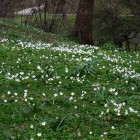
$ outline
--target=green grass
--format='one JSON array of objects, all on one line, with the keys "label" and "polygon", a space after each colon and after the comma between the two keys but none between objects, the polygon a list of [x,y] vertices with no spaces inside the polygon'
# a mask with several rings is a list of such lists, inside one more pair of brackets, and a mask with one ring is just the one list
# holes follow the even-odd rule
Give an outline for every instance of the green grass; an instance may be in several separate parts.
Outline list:
[{"label": "green grass", "polygon": [[140,138],[140,88],[140,56],[139,52],[127,52],[113,48],[113,46],[107,45],[101,48],[89,46],[80,45],[63,38],[63,37],[45,33],[41,31],[28,27],[22,27],[14,23],[5,23],[1,21],[0,26],[3,32],[1,32],[1,36],[9,39],[6,41],[0,42],[0,120],[0,140],[6,140],[10,139],[17,140],[28,140],[32,138],[36,140],[120,140],[139,140]]},{"label": "green grass", "polygon": [[[46,33],[41,30],[34,28],[30,26],[21,25],[8,19],[2,20],[4,19],[0,19],[0,37],[3,38],[7,38],[15,40],[20,39],[20,40],[37,41],[50,42],[55,42],[59,41],[61,42],[70,41],[68,38],[63,36],[50,33]],[[76,39],[71,39],[71,40],[75,40]]]},{"label": "green grass", "polygon": [[[62,35],[68,36],[71,32],[73,30],[70,30],[74,27],[75,21],[75,15],[67,15],[66,20],[65,18],[65,23],[62,22],[62,15],[56,14],[57,15],[53,14],[47,14],[46,17],[47,22],[48,26],[50,26],[52,21],[54,22],[52,28],[52,32],[57,34],[61,33],[61,35],[64,34]],[[22,23],[26,23],[26,24],[34,27],[40,29],[44,29],[43,25],[41,25],[45,22],[43,21],[44,19],[44,15],[43,13],[39,13],[39,16],[38,14],[36,15],[22,15],[24,16],[19,15],[15,16],[14,21],[21,24]],[[40,17],[41,15],[41,19],[40,21]]]}]

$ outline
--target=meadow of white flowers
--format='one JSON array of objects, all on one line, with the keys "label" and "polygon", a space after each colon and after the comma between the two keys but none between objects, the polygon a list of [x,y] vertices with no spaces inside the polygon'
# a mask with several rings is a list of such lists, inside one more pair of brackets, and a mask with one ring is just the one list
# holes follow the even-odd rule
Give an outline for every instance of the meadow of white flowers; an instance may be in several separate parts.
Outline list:
[{"label": "meadow of white flowers", "polygon": [[[20,116],[18,113],[26,114],[28,116],[20,119],[25,121],[23,121],[10,124],[10,127],[16,126],[12,131],[11,134],[4,133],[8,138],[17,139],[19,138],[28,139],[73,139],[77,138],[82,139],[86,138],[91,140],[96,139],[131,139],[140,138],[140,131],[138,130],[140,123],[140,108],[139,100],[140,98],[140,56],[139,52],[130,53],[116,49],[105,49],[94,46],[82,45],[64,42],[58,43],[26,42],[19,40],[6,40],[6,39],[0,42],[0,62],[1,64],[0,68],[1,88],[0,101],[4,108],[16,106],[17,110],[23,106],[23,110],[19,111],[12,111],[12,114],[16,117]],[[24,131],[24,138],[21,132],[21,130]],[[19,124],[22,124],[22,128],[18,127]]]}]

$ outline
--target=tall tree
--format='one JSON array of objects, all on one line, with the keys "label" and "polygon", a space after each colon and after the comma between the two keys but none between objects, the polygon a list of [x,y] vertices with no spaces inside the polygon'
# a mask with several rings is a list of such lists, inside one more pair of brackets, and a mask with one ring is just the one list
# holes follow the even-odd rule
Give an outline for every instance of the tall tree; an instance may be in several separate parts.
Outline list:
[{"label": "tall tree", "polygon": [[14,6],[16,2],[16,0],[0,0],[0,17],[4,17],[2,18],[9,17],[13,17],[14,15]]},{"label": "tall tree", "polygon": [[79,38],[81,41],[81,43],[86,44],[93,44],[93,17],[94,4],[94,0],[80,0],[79,3],[77,14],[76,18],[75,25],[73,33],[73,36]]}]

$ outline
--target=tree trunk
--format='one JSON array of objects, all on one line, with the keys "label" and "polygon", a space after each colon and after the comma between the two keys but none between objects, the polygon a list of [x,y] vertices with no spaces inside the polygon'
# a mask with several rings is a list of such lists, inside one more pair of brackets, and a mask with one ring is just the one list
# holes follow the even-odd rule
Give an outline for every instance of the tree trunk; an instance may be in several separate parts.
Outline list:
[{"label": "tree trunk", "polygon": [[94,4],[94,0],[80,0],[77,14],[76,18],[75,25],[73,33],[72,33],[74,37],[76,37],[80,39],[82,44],[93,44],[93,17]]},{"label": "tree trunk", "polygon": [[16,1],[17,0],[0,0],[0,17],[5,18],[9,18],[14,17],[14,8]]}]

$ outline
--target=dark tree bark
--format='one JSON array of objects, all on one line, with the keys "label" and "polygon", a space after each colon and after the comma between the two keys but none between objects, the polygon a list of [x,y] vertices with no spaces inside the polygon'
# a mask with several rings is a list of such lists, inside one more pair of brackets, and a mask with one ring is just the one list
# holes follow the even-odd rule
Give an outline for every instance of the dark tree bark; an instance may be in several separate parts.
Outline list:
[{"label": "dark tree bark", "polygon": [[10,16],[10,18],[14,16],[14,8],[16,1],[17,0],[0,0],[0,17],[5,18],[9,18]]},{"label": "dark tree bark", "polygon": [[74,30],[72,34],[73,36],[78,38],[80,39],[82,44],[93,44],[93,17],[94,4],[94,0],[80,0],[77,14],[75,24]]}]

